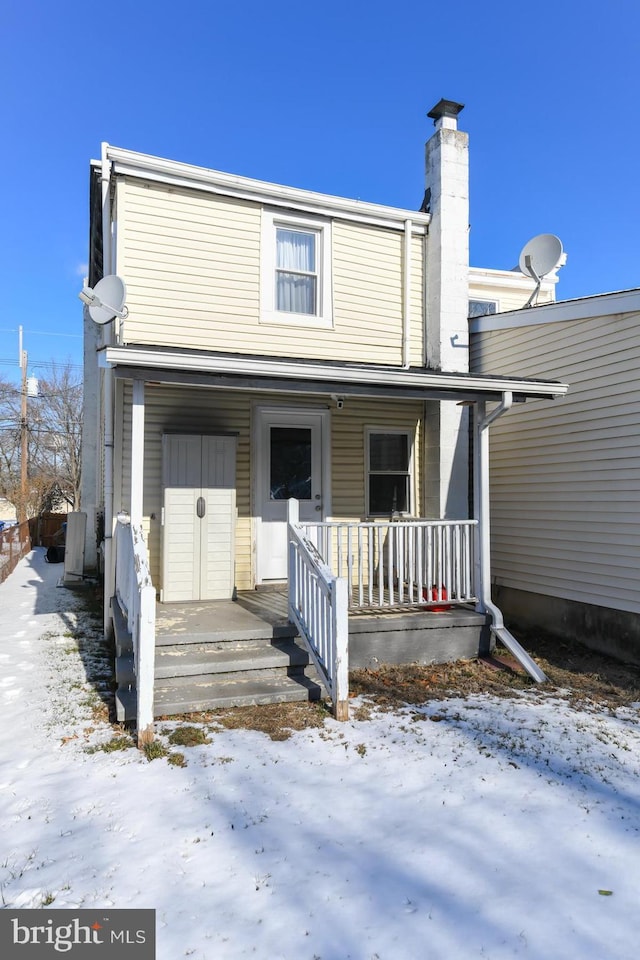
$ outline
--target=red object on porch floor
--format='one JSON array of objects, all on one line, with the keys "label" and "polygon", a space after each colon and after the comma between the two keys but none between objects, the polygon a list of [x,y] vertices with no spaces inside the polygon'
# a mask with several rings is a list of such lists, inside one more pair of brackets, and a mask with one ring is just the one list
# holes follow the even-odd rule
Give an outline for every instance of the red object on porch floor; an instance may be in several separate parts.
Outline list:
[{"label": "red object on porch floor", "polygon": [[[425,600],[429,599],[432,601],[440,601],[449,599],[446,587],[442,584],[439,592],[437,585],[433,584],[429,590],[430,597],[426,588],[423,592],[423,597]],[[430,612],[443,612],[451,610],[451,604],[440,604],[442,605],[434,606],[429,608]]]}]

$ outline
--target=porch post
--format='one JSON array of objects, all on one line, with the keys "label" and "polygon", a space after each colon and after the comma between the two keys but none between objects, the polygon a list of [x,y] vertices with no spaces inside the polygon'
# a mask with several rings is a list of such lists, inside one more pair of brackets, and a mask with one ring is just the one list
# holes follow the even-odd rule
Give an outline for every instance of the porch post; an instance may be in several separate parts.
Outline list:
[{"label": "porch post", "polygon": [[484,613],[485,583],[485,575],[490,577],[490,521],[489,498],[489,455],[488,432],[482,425],[486,417],[486,401],[478,399],[474,412],[473,473],[474,507],[474,517],[478,523],[474,546],[474,560],[476,593],[478,598],[476,609]]},{"label": "porch post", "polygon": [[288,607],[288,618],[291,623],[295,622],[292,611],[297,593],[298,588],[294,558],[295,558],[290,535],[290,526],[299,523],[299,501],[295,498],[289,498],[287,501],[287,585]]},{"label": "porch post", "polygon": [[144,459],[144,406],[145,392],[143,380],[135,379],[133,383],[132,411],[131,464],[130,515],[132,524],[141,525],[143,513]]},{"label": "porch post", "polygon": [[348,616],[348,583],[346,577],[337,577],[333,579],[332,591],[333,595],[332,612],[332,633],[335,639],[335,669],[333,699],[334,715],[336,720],[345,721],[349,720],[349,677],[348,654],[349,639]]}]

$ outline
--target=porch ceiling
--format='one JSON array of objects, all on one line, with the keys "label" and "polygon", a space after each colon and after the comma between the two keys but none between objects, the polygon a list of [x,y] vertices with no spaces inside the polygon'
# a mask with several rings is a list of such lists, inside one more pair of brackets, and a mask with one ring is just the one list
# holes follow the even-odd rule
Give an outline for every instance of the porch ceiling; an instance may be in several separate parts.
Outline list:
[{"label": "porch ceiling", "polygon": [[530,398],[553,399],[564,395],[569,387],[561,382],[463,373],[445,373],[431,369],[343,363],[301,361],[281,358],[205,352],[135,345],[131,346],[109,346],[103,353],[103,362],[114,369],[114,375],[119,378],[224,389],[380,398],[458,400],[499,400],[506,391],[512,392],[514,400],[520,402]]}]

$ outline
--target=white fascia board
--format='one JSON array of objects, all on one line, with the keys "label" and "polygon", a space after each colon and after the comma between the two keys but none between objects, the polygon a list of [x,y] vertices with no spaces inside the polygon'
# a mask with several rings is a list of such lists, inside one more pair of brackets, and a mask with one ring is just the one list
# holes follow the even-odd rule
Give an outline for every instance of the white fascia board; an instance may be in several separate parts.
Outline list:
[{"label": "white fascia board", "polygon": [[344,366],[330,367],[313,363],[244,357],[164,351],[159,352],[151,348],[111,346],[106,348],[106,362],[111,365],[219,374],[269,377],[333,382],[337,379],[346,384],[385,385],[410,387],[419,389],[450,390],[462,393],[469,392],[503,393],[508,391],[539,397],[553,398],[563,396],[567,391],[569,385],[558,382],[478,375],[409,371],[402,368],[373,369]]},{"label": "white fascia board", "polygon": [[[518,271],[506,271],[481,268],[469,267],[469,286],[482,286],[502,288],[506,289],[533,290],[535,283],[532,278]],[[557,275],[544,278],[541,285],[541,291],[551,292],[559,280]]]},{"label": "white fascia board", "polygon": [[471,334],[558,322],[577,320],[608,316],[619,314],[640,312],[640,289],[632,289],[571,300],[554,302],[493,315],[474,318],[468,322]]},{"label": "white fascia board", "polygon": [[424,235],[431,218],[429,214],[324,194],[243,177],[180,162],[169,160],[114,147],[108,145],[107,154],[116,175],[127,175],[181,187],[200,190],[226,196],[284,207],[322,215],[404,230],[406,221],[411,220],[413,234]]}]

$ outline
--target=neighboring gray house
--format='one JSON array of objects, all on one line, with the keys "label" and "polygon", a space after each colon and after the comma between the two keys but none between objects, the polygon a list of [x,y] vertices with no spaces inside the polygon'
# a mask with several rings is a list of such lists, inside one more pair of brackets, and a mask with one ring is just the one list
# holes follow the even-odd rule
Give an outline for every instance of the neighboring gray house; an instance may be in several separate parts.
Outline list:
[{"label": "neighboring gray house", "polygon": [[491,440],[492,571],[495,599],[511,622],[540,626],[631,662],[640,663],[640,321],[640,290],[634,289],[475,318],[470,323],[470,369],[478,375],[488,370],[506,375],[514,372],[529,377],[557,378],[569,384],[569,392],[560,407],[522,405],[493,426]]}]

